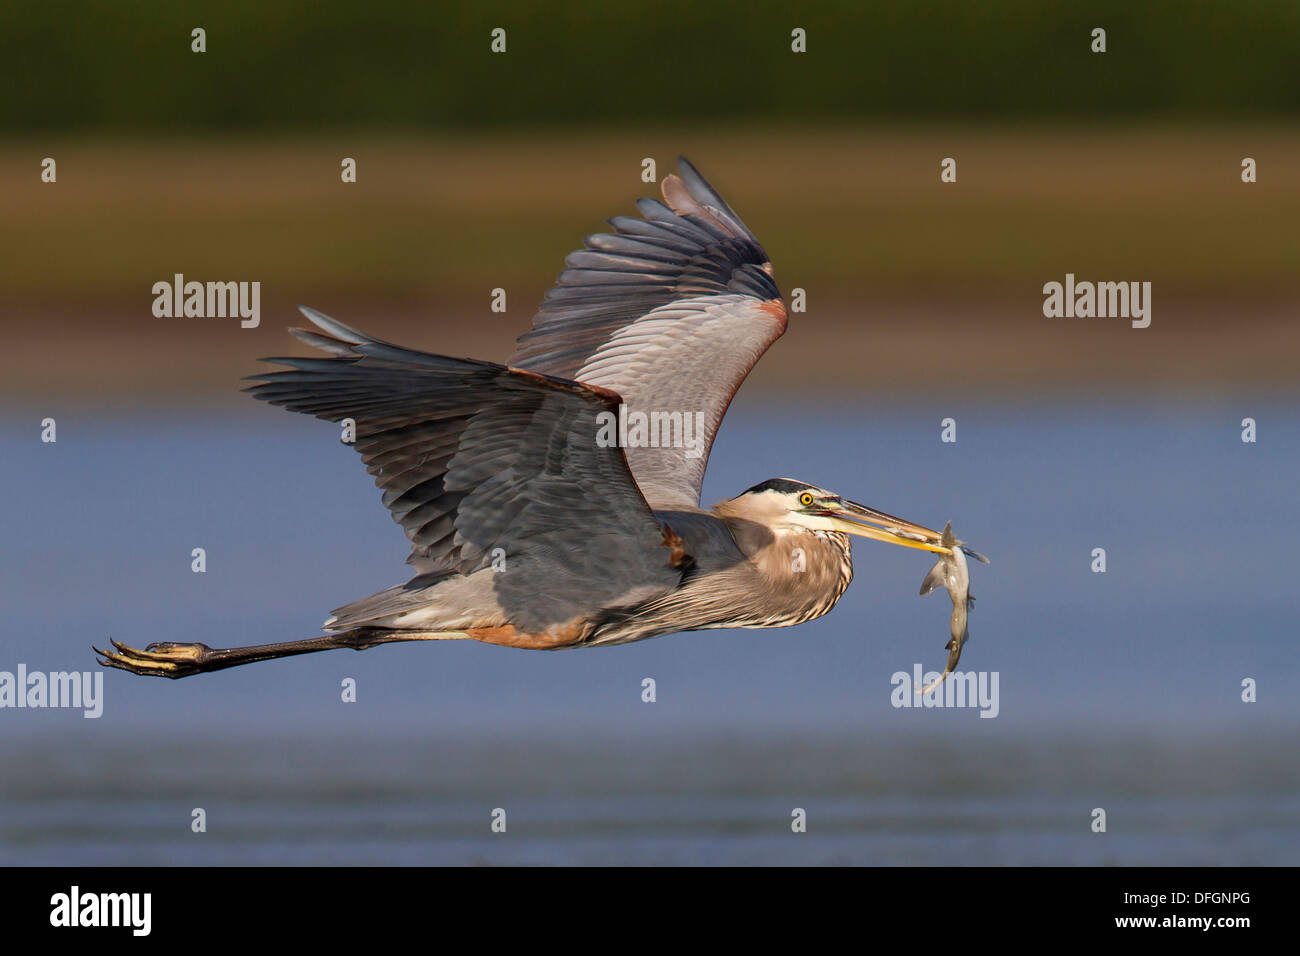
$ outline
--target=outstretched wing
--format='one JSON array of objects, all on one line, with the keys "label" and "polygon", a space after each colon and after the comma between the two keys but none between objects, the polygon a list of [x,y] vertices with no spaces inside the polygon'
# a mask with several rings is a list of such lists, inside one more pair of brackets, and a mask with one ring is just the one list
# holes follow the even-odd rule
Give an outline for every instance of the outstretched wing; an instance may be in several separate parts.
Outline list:
[{"label": "outstretched wing", "polygon": [[[610,389],[621,395],[627,407],[626,456],[640,489],[654,508],[697,506],[710,447],[730,401],[751,368],[786,328],[787,315],[767,256],[753,234],[687,160],[679,158],[680,177],[671,174],[661,183],[666,204],[645,198],[636,203],[644,218],[616,217],[609,220],[616,233],[587,236],[584,248],[569,255],[556,285],[547,294],[529,332],[520,337],[510,365]],[[647,431],[637,434],[637,414],[646,415]]]},{"label": "outstretched wing", "polygon": [[288,368],[251,377],[260,382],[248,389],[258,399],[331,421],[355,420],[355,446],[383,494],[383,501],[412,543],[409,562],[423,575],[466,573],[497,565],[497,595],[531,596],[519,616],[538,628],[671,590],[682,578],[667,536],[637,488],[621,450],[600,439],[603,414],[616,414],[620,397],[606,390],[490,363],[421,353],[375,339],[314,311],[301,310],[321,331],[292,330],[299,339],[333,355],[329,358],[268,358]]}]

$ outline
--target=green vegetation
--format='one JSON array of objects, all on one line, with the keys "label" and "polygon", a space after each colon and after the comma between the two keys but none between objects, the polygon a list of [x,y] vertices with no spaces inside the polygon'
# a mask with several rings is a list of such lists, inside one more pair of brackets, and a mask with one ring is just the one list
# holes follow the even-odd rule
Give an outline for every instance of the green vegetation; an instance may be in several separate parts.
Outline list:
[{"label": "green vegetation", "polygon": [[[780,0],[635,2],[365,3],[348,0],[231,0],[202,9],[163,0],[120,0],[105,4],[14,3],[0,6],[0,57],[8,68],[0,129],[252,129],[390,127],[416,129],[645,121],[987,118],[1295,116],[1300,108],[1300,5],[1293,0],[1098,0],[1088,3],[1046,3],[1041,0],[876,2],[829,0],[800,7]],[[489,53],[490,30],[507,29],[507,54]],[[808,53],[791,53],[791,28],[807,29]],[[1107,29],[1108,52],[1090,52],[1090,31]],[[207,53],[190,52],[190,30],[207,30]]]}]

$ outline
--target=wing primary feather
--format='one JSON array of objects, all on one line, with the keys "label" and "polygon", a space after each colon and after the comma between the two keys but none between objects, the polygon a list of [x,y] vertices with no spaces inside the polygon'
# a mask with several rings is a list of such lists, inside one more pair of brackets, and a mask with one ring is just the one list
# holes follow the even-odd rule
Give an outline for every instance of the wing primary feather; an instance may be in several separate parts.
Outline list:
[{"label": "wing primary feather", "polygon": [[675,416],[697,429],[688,456],[682,443],[624,450],[638,485],[653,507],[696,507],[710,446],[730,400],[756,361],[786,327],[786,315],[767,255],[749,229],[692,164],[679,160],[679,174],[663,177],[663,200],[642,196],[635,204],[642,217],[616,216],[607,220],[615,232],[587,237],[543,299],[530,331],[519,337],[511,365],[611,389],[621,396],[629,408],[652,415]]}]

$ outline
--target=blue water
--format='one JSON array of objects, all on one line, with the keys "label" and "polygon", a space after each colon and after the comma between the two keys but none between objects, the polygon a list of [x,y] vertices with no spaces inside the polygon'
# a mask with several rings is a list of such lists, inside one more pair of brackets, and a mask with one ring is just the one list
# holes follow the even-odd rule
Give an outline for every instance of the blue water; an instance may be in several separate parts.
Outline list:
[{"label": "blue water", "polygon": [[[1300,467],[1300,407],[1289,397],[1051,399],[995,402],[863,400],[763,402],[740,396],[714,449],[705,497],[724,498],[769,477],[797,477],[934,527],[951,518],[958,533],[994,560],[971,571],[977,604],[961,669],[998,672],[1000,712],[891,707],[892,673],[942,666],[950,605],[944,594],[917,597],[925,555],[864,541],[855,546],[856,581],[832,615],[793,629],[682,634],[622,647],[542,654],[455,642],[311,655],[171,683],[106,671],[102,718],[61,710],[0,710],[0,863],[1300,863],[1300,671],[1295,662],[1296,473]],[[0,671],[90,669],[90,643],[176,639],[226,646],[311,636],[333,607],[405,579],[405,542],[353,453],[337,444],[335,427],[237,399],[209,410],[59,409],[57,445],[39,442],[40,410],[0,422],[4,516]],[[1239,441],[1245,415],[1259,421],[1258,443]],[[957,418],[957,443],[939,441],[941,419]],[[192,808],[208,811],[207,833],[190,832]],[[808,811],[808,833],[790,832],[793,808]],[[193,547],[207,549],[207,573],[190,572]],[[493,809],[506,809],[507,832],[489,832]],[[1258,702],[1240,700],[1244,678],[1258,682]],[[1107,810],[1107,832],[1089,830],[1096,807]],[[1106,548],[1107,572],[1089,570],[1096,547]],[[345,677],[357,681],[357,702],[340,701]],[[641,702],[644,677],[656,680],[657,702]]]}]

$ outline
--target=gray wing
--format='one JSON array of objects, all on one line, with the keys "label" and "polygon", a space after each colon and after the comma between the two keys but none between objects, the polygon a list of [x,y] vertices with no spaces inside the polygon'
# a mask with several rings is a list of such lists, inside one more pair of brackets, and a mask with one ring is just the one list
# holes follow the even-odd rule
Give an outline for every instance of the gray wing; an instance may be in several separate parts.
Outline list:
[{"label": "gray wing", "polygon": [[302,310],[323,333],[292,329],[298,339],[332,354],[330,358],[268,358],[288,368],[251,377],[260,383],[247,389],[258,399],[334,422],[355,420],[355,446],[383,494],[383,501],[411,541],[410,562],[423,577],[478,571],[503,557],[505,571],[494,578],[496,594],[507,611],[517,603],[522,625],[538,628],[671,590],[682,578],[663,529],[636,486],[621,449],[597,443],[601,413],[616,412],[620,397],[609,391],[491,363],[426,354],[374,339],[312,310]]},{"label": "gray wing", "polygon": [[664,421],[680,440],[673,447],[625,447],[630,468],[647,500],[656,508],[698,505],[709,449],[730,401],[752,367],[786,328],[787,315],[766,254],[752,233],[685,158],[679,159],[680,176],[667,176],[661,184],[665,200],[641,199],[637,204],[644,218],[616,217],[609,220],[616,233],[587,236],[584,249],[571,253],[556,285],[547,294],[530,331],[519,338],[511,365],[615,390],[622,396],[629,413],[661,414],[659,430],[649,436],[651,442],[663,436]]}]

